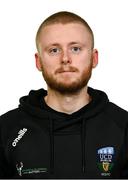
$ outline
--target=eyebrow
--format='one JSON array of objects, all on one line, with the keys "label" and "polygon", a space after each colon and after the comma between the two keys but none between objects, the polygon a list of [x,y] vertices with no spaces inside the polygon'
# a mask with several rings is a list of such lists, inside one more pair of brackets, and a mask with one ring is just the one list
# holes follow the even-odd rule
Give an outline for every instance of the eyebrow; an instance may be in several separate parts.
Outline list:
[{"label": "eyebrow", "polygon": [[76,42],[70,42],[69,45],[79,44],[83,44],[82,45],[84,44],[78,41]]},{"label": "eyebrow", "polygon": [[49,44],[45,47],[46,50],[50,48],[48,47],[55,46],[60,46],[60,44],[58,43],[54,43],[52,44],[53,43]]},{"label": "eyebrow", "polygon": [[[78,41],[74,41],[72,42],[71,42],[67,45],[71,45],[80,44],[84,46],[86,45]],[[47,44],[46,49],[50,47],[51,46],[61,46],[61,44],[57,43],[53,43],[52,45],[52,43],[48,45]]]}]

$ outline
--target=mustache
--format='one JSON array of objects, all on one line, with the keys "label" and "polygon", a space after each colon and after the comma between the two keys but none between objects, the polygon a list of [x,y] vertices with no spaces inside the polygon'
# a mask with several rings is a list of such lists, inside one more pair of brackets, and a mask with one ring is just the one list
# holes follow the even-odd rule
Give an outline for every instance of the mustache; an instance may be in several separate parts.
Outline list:
[{"label": "mustache", "polygon": [[59,73],[68,72],[78,72],[78,69],[74,67],[71,66],[66,68],[62,67],[58,68],[55,72],[55,74]]}]

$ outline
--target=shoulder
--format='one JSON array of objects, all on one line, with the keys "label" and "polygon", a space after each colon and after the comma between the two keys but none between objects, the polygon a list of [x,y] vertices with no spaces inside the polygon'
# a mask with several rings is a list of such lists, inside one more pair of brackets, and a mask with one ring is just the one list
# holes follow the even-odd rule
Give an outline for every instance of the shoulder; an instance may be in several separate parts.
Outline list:
[{"label": "shoulder", "polygon": [[22,114],[19,108],[17,108],[12,110],[11,110],[5,113],[0,116],[0,125],[2,125],[6,124],[6,126],[9,122],[10,123],[17,121],[19,119],[21,119],[19,118],[23,115]]},{"label": "shoulder", "polygon": [[126,111],[126,110],[111,102],[109,102],[107,107],[105,111],[106,115],[110,117],[109,118],[113,120],[118,126],[125,128],[128,124],[128,111]]},{"label": "shoulder", "polygon": [[125,116],[128,117],[128,111],[120,107],[112,102],[109,102],[108,107],[108,109],[112,114],[117,116],[118,115],[122,117],[122,116],[125,117]]}]

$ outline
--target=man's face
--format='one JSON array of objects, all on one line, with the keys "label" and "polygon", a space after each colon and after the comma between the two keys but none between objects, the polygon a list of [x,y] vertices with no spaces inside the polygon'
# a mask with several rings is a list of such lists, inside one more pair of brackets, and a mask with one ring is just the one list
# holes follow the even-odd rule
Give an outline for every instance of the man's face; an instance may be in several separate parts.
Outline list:
[{"label": "man's face", "polygon": [[92,47],[91,37],[90,33],[88,31],[85,26],[79,23],[70,23],[68,24],[59,24],[49,25],[43,28],[40,36],[39,45],[39,53],[35,55],[36,59],[36,65],[38,69],[42,71],[43,76],[49,88],[50,88],[64,94],[76,93],[77,92],[86,86],[91,76],[92,68],[96,66],[97,62],[97,52],[96,50],[92,50],[91,45]]}]

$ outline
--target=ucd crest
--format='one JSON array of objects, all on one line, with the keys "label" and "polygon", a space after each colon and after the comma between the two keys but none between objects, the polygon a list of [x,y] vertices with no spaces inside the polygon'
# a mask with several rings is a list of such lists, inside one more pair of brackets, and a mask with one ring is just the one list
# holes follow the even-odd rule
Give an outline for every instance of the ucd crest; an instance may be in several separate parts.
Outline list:
[{"label": "ucd crest", "polygon": [[112,147],[106,147],[98,149],[97,153],[98,157],[98,166],[101,172],[102,172],[101,175],[106,176],[110,176],[110,173],[112,168],[114,164],[113,163],[114,155],[115,151],[114,153],[114,148]]},{"label": "ucd crest", "polygon": [[109,169],[109,164],[110,166],[109,162],[104,162],[103,161],[102,166],[105,172],[107,172]]}]

